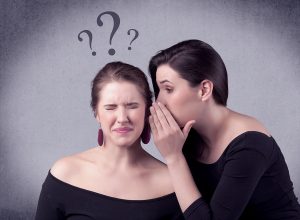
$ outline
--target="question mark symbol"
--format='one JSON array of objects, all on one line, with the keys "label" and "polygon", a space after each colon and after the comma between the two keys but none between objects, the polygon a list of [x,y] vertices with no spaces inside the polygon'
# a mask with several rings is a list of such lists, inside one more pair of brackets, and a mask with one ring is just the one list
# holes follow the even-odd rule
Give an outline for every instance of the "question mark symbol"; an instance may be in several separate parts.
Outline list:
[{"label": "question mark symbol", "polygon": [[[88,30],[85,30],[81,31],[78,35],[78,39],[81,43],[83,40],[83,38],[79,36],[83,33],[86,33],[88,35],[89,39],[89,44],[91,51],[92,49],[91,45],[92,43],[92,33]],[[95,50],[94,52],[93,50],[92,55],[95,56],[96,54]]]},{"label": "question mark symbol", "polygon": [[[130,45],[131,45],[134,40],[137,39],[137,38],[139,35],[138,31],[135,29],[129,29],[127,33],[129,36],[130,34],[130,32],[133,31],[135,32],[135,35],[133,39],[131,40]],[[131,48],[129,45],[128,50],[131,50]]]},{"label": "question mark symbol", "polygon": [[[115,33],[119,27],[120,23],[120,19],[119,15],[112,11],[108,11],[101,13],[97,18],[97,23],[99,27],[103,26],[103,22],[102,22],[101,18],[104,14],[108,14],[109,15],[113,18],[114,23],[112,31],[110,35],[110,44],[111,46],[112,39]],[[111,55],[114,55],[115,54],[115,50],[112,48],[107,52]]]}]

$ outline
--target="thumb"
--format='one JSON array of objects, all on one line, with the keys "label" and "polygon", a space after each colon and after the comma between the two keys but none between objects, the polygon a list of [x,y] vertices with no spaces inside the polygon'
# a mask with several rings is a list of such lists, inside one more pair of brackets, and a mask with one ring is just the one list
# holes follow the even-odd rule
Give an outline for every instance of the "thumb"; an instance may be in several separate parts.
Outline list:
[{"label": "thumb", "polygon": [[187,138],[188,134],[189,134],[190,130],[195,122],[197,121],[194,120],[190,120],[192,121],[188,121],[185,125],[182,131],[185,138]]}]

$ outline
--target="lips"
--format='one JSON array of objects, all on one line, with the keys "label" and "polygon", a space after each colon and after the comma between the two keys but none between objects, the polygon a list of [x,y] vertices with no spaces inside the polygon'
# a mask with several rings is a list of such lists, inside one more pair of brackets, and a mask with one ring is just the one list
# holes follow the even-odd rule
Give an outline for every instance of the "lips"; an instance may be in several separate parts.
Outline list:
[{"label": "lips", "polygon": [[122,134],[127,133],[133,130],[132,128],[128,127],[122,127],[114,129],[115,132],[120,133]]}]

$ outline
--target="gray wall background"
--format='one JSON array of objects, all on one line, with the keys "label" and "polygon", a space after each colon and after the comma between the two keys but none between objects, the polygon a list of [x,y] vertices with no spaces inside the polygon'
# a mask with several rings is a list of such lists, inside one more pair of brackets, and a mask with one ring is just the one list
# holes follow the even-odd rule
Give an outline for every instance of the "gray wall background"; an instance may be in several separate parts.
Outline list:
[{"label": "gray wall background", "polygon": [[[188,1],[172,0],[148,1],[129,0],[93,1],[66,0],[62,1],[46,0],[8,1],[0,0],[0,167],[0,219],[33,219],[41,186],[51,165],[60,157],[78,152],[96,146],[97,126],[89,106],[90,96],[90,82],[100,68],[109,61],[119,60],[136,65],[146,72],[149,59],[159,50],[186,39],[196,38],[208,42],[220,53],[228,69],[230,94],[229,107],[233,109],[256,117],[267,126],[281,147],[286,159],[295,188],[296,195],[300,198],[300,134],[300,58],[300,0],[270,1],[265,0],[259,1],[218,0]],[[109,39],[113,24],[112,19],[107,15],[103,17],[104,27],[97,26],[96,19],[100,13],[109,10],[117,12],[121,19],[121,24],[114,36],[110,47]],[[84,42],[79,42],[77,38],[78,32],[88,28],[93,33],[92,50],[88,47],[88,37],[83,34]],[[131,28],[137,29],[141,35],[131,44],[131,52],[127,48],[134,36],[128,36],[126,31]],[[146,149],[155,156],[162,159],[152,142]],[[111,57],[107,52],[112,46],[117,53]],[[92,51],[96,51],[97,55],[92,57]]]}]

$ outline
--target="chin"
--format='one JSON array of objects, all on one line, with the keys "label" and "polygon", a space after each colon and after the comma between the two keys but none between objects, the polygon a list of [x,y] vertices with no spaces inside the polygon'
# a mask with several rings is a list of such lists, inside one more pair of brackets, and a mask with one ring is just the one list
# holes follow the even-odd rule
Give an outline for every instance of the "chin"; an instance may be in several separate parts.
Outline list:
[{"label": "chin", "polygon": [[137,140],[119,140],[121,141],[117,141],[116,144],[121,147],[126,148],[128,148],[136,144]]},{"label": "chin", "polygon": [[183,128],[185,125],[189,120],[185,117],[180,117],[184,115],[179,116],[172,113],[171,113],[174,119],[180,128]]},{"label": "chin", "polygon": [[176,121],[181,129],[183,129],[187,122],[193,119],[188,119],[190,120],[177,121],[176,119]]},{"label": "chin", "polygon": [[177,119],[179,118],[174,118],[179,127],[182,128],[185,126],[186,122],[183,120]]}]

